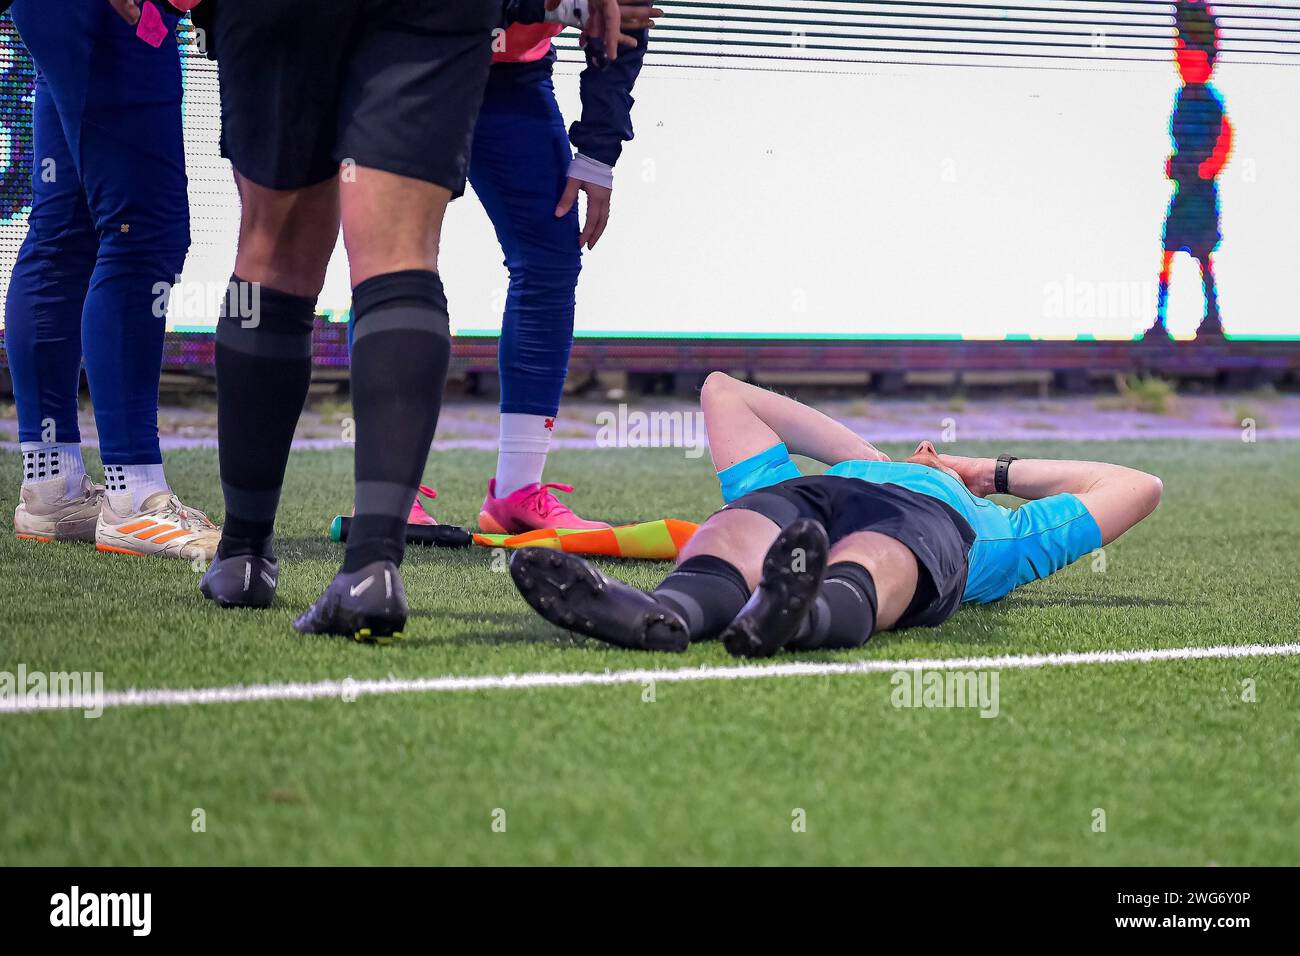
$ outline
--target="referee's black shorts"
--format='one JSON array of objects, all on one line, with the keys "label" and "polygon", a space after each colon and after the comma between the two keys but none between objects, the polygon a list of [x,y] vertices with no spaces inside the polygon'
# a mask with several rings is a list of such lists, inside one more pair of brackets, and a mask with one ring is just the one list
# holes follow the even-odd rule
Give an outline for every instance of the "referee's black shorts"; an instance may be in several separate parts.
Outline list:
[{"label": "referee's black shorts", "polygon": [[492,31],[501,21],[501,0],[210,0],[211,46],[218,60],[222,108],[222,151],[240,174],[258,185],[283,190],[303,188],[333,178],[343,161],[437,184],[460,196],[464,189],[472,133],[490,68]]},{"label": "referee's black shorts", "polygon": [[895,627],[940,625],[959,608],[967,579],[969,552],[975,540],[975,532],[959,513],[936,498],[895,485],[875,483],[841,476],[822,475],[794,478],[749,493],[728,504],[724,510],[742,509],[760,513],[783,528],[801,518],[812,518],[823,525],[832,545],[855,532],[873,531],[894,539],[908,547],[918,560],[917,593]]}]

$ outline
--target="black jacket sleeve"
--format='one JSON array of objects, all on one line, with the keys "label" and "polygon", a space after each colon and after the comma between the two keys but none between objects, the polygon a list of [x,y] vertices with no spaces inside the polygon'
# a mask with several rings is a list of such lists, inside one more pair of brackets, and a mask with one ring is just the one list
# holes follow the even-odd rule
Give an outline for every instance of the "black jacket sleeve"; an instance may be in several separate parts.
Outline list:
[{"label": "black jacket sleeve", "polygon": [[648,30],[639,30],[628,34],[637,40],[637,46],[620,48],[617,59],[604,68],[590,64],[582,73],[580,79],[582,110],[581,119],[570,125],[570,140],[577,151],[590,158],[611,166],[616,164],[621,154],[623,143],[634,138],[631,113],[634,102],[631,92],[642,67],[647,47]]}]

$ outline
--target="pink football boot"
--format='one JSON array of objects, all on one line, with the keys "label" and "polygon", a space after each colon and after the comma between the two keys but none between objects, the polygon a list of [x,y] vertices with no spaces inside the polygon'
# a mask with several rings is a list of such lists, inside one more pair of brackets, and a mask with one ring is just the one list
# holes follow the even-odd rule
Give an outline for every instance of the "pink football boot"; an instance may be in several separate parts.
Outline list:
[{"label": "pink football boot", "polygon": [[538,529],[595,530],[609,528],[610,524],[580,518],[553,495],[549,489],[570,493],[574,490],[572,486],[553,483],[527,485],[502,498],[495,497],[495,478],[489,480],[488,491],[478,519],[481,531],[490,534],[519,534]]},{"label": "pink football boot", "polygon": [[438,495],[437,491],[428,486],[420,485],[418,489],[418,493],[414,499],[407,523],[411,525],[431,526],[439,524],[435,518],[426,511],[420,499],[421,494],[432,500],[436,499]]}]

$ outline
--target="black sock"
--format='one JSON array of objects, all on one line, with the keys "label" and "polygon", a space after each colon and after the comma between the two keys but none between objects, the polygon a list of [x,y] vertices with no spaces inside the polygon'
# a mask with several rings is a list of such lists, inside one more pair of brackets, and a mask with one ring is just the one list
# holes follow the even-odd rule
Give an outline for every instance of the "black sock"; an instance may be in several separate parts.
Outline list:
[{"label": "black sock", "polygon": [[682,562],[652,593],[655,598],[679,614],[687,623],[690,640],[697,641],[715,638],[737,615],[749,598],[750,591],[741,572],[732,564],[717,556],[701,555]]},{"label": "black sock", "polygon": [[353,290],[352,400],[356,427],[355,463],[356,501],[343,568],[348,573],[380,559],[401,563],[405,547],[406,521],[421,480],[438,419],[450,355],[449,324],[445,294],[438,274],[425,270],[406,270],[368,278]]},{"label": "black sock", "polygon": [[311,338],[316,300],[260,286],[254,293],[253,285],[233,275],[216,332],[215,361],[217,384],[219,462],[226,514],[217,555],[248,554],[270,555],[274,521],[294,431],[306,399],[311,377]]},{"label": "black sock", "polygon": [[839,562],[828,567],[817,597],[799,633],[789,646],[800,649],[860,647],[868,641],[875,627],[877,608],[877,595],[874,581],[869,571],[861,565],[851,562]]}]

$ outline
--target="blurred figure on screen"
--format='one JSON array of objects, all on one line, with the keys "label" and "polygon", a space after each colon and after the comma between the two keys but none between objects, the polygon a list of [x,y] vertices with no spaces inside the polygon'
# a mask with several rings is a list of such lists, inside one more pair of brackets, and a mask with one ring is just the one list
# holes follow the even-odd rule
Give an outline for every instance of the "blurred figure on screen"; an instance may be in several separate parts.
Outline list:
[{"label": "blurred figure on screen", "polygon": [[1204,316],[1196,335],[1222,335],[1213,253],[1221,242],[1219,192],[1216,180],[1229,158],[1234,133],[1224,111],[1223,99],[1210,81],[1218,51],[1218,23],[1211,9],[1200,0],[1178,0],[1175,16],[1175,60],[1183,85],[1178,92],[1170,122],[1173,151],[1166,165],[1166,174],[1175,186],[1165,222],[1156,319],[1146,337],[1164,339],[1167,335],[1166,318],[1172,262],[1180,250],[1192,256],[1200,266],[1205,302]]}]

